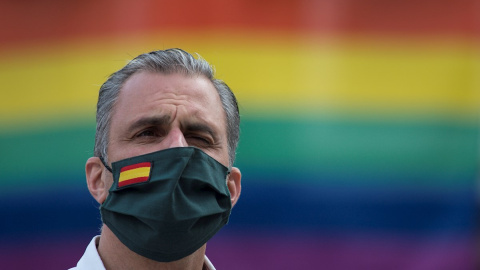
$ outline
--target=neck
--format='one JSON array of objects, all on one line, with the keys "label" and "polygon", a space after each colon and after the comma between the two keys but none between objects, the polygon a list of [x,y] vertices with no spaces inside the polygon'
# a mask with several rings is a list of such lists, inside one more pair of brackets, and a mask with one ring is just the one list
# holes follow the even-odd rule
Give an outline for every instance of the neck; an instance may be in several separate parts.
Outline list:
[{"label": "neck", "polygon": [[119,240],[108,227],[104,224],[102,228],[102,231],[97,249],[104,265],[107,270],[114,269],[146,269],[169,270],[185,269],[194,270],[201,270],[203,267],[205,251],[206,245],[205,245],[190,255],[179,260],[171,262],[158,262],[142,256],[130,250],[124,245]]}]

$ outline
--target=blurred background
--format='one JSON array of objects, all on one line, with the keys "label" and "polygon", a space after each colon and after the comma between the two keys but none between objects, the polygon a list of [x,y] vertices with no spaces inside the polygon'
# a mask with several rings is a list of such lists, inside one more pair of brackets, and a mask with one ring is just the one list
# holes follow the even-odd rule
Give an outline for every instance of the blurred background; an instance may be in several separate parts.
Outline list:
[{"label": "blurred background", "polygon": [[208,0],[204,1],[24,0],[0,0],[0,7],[0,260],[3,269],[66,269],[75,266],[93,236],[99,233],[101,223],[97,204],[86,189],[84,163],[93,153],[96,99],[99,87],[107,77],[137,55],[151,50],[178,47],[201,55],[217,68],[217,77],[226,81],[239,98],[242,120],[237,162],[243,173],[242,195],[227,226],[208,243],[207,254],[218,269],[418,269],[477,269],[478,243],[480,67],[480,0],[425,0],[409,1],[387,0]]}]

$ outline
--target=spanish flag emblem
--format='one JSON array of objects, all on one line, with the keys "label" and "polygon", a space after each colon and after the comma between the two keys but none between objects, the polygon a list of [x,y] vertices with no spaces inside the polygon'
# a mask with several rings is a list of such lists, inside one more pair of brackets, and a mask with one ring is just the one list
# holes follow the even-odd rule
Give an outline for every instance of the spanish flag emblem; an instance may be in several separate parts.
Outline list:
[{"label": "spanish flag emblem", "polygon": [[118,187],[122,187],[137,183],[146,182],[149,180],[150,175],[151,163],[149,162],[141,162],[143,163],[139,163],[123,167],[120,171],[120,174],[118,183]]}]

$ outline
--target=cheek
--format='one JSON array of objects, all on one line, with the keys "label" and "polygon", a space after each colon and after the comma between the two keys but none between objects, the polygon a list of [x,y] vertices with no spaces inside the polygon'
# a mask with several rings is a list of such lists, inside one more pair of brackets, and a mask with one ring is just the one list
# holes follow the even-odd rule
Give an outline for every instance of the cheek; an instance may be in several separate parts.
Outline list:
[{"label": "cheek", "polygon": [[[108,152],[108,159],[110,164],[117,161],[147,153],[146,150],[147,148],[148,150],[148,146],[142,145],[135,145],[123,143],[123,144],[118,143],[114,143],[112,142],[110,147],[108,148],[112,149],[116,149]],[[107,178],[109,177],[112,182],[113,180],[111,172],[110,174]]]},{"label": "cheek", "polygon": [[217,161],[218,161],[224,165],[224,166],[229,167],[229,165],[233,166],[233,164],[229,164],[229,157],[228,148],[225,146],[223,149],[225,150],[218,156]]},{"label": "cheek", "polygon": [[221,148],[219,152],[218,154],[217,152],[217,160],[221,163],[227,167],[230,165],[234,166],[232,165],[234,164],[229,164],[229,155],[227,139],[225,139]]},{"label": "cheek", "polygon": [[105,191],[107,194],[108,196],[108,191],[109,191],[113,183],[113,175],[108,170],[104,169],[104,173],[102,179],[102,180],[104,183]]}]

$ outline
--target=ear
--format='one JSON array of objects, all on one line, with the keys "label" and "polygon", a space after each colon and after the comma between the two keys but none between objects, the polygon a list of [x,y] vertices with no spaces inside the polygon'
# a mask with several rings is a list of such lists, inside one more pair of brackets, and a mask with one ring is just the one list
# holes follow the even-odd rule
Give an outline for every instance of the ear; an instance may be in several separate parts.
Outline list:
[{"label": "ear", "polygon": [[230,192],[231,197],[231,201],[232,207],[235,205],[239,198],[241,191],[241,173],[239,169],[235,167],[232,167],[231,171],[227,179],[227,186]]},{"label": "ear", "polygon": [[108,194],[108,189],[105,181],[102,176],[103,175],[104,167],[98,157],[92,157],[87,160],[85,168],[87,184],[89,191],[96,201],[100,204],[104,202]]}]

